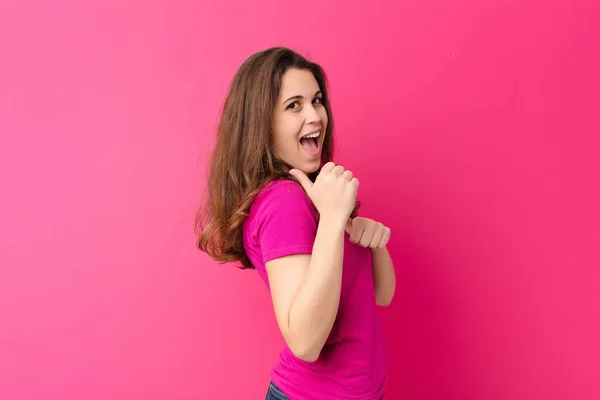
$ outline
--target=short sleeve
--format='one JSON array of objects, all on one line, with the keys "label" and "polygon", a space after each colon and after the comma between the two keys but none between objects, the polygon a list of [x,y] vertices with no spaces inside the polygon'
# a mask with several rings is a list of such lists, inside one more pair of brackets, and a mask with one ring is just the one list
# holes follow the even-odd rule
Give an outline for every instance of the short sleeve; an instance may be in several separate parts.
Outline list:
[{"label": "short sleeve", "polygon": [[316,234],[318,222],[318,213],[310,200],[300,186],[292,181],[276,181],[262,195],[256,205],[256,238],[264,263],[274,259],[294,254],[311,254]]}]

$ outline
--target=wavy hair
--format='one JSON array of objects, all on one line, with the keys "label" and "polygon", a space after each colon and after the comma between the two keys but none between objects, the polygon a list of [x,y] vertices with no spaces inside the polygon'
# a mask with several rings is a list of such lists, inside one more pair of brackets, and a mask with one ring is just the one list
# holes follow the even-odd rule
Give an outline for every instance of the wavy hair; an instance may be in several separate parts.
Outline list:
[{"label": "wavy hair", "polygon": [[[322,92],[324,106],[329,117],[321,155],[321,165],[332,160],[334,144],[333,135],[333,122],[325,73],[321,67],[288,48],[275,47],[253,54],[243,63],[236,73],[230,85],[221,113],[217,131],[216,144],[209,161],[205,195],[196,217],[195,230],[197,237],[197,247],[220,263],[240,261],[242,269],[254,268],[243,247],[242,224],[248,213],[255,196],[271,181],[277,179],[296,180],[287,172],[293,167],[277,158],[273,150],[273,113],[280,91],[282,78],[286,71],[292,68],[310,71],[314,76]],[[314,182],[319,170],[308,176]],[[358,212],[358,201],[352,216]]]}]

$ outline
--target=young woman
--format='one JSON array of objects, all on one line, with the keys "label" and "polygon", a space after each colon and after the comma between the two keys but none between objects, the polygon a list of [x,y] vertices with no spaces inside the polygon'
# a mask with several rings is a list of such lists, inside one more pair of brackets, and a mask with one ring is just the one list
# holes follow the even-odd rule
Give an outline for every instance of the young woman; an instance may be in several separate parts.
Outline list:
[{"label": "young woman", "polygon": [[319,400],[328,399],[380,400],[384,398],[385,362],[384,335],[376,306],[390,304],[395,288],[395,271],[386,247],[391,231],[379,222],[357,216],[356,198],[359,183],[351,171],[333,163],[333,123],[325,76],[321,67],[288,48],[272,48],[253,55],[244,62],[234,77],[222,111],[215,148],[210,162],[205,203],[200,209],[197,222],[198,247],[219,262],[240,262],[243,268],[255,268],[271,293],[275,317],[286,344],[272,373],[267,399]]}]

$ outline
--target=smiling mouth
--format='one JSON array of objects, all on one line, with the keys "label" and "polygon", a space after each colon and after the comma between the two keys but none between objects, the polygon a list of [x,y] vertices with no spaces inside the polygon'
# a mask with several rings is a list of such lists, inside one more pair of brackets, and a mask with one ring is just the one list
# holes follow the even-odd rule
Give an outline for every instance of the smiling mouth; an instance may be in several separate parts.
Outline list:
[{"label": "smiling mouth", "polygon": [[300,143],[301,143],[303,147],[309,154],[314,155],[318,154],[320,150],[320,140],[321,132],[317,132],[312,134],[306,135],[300,139]]}]

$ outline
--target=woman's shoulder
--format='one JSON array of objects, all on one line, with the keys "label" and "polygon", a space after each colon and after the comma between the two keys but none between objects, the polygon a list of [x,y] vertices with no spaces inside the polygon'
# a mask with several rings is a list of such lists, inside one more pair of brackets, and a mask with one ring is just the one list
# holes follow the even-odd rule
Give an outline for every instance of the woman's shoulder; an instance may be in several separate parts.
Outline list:
[{"label": "woman's shoulder", "polygon": [[267,213],[272,214],[273,212],[277,213],[284,212],[291,209],[300,212],[303,210],[309,210],[312,214],[315,210],[311,201],[300,184],[292,180],[284,179],[276,179],[268,183],[256,196],[251,207],[250,214],[251,217]]},{"label": "woman's shoulder", "polygon": [[306,196],[305,192],[299,184],[292,180],[286,179],[275,179],[266,184],[264,188],[258,193],[255,199],[255,203],[267,200],[281,199],[286,200],[292,198],[305,198]]},{"label": "woman's shoulder", "polygon": [[[276,179],[266,184],[259,192],[254,199],[244,223],[248,232],[259,232],[264,225],[284,227],[296,226],[300,226],[313,223],[318,221],[318,212],[310,199],[300,184],[295,181],[287,179]],[[272,221],[276,221],[275,225]]]}]

